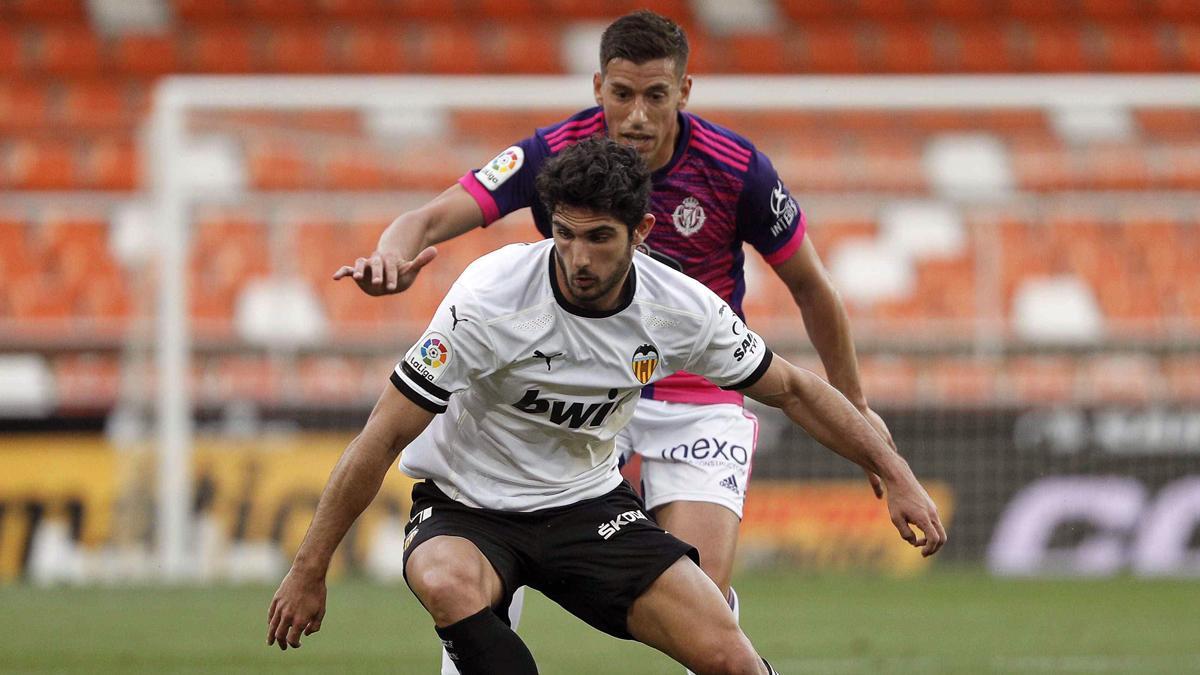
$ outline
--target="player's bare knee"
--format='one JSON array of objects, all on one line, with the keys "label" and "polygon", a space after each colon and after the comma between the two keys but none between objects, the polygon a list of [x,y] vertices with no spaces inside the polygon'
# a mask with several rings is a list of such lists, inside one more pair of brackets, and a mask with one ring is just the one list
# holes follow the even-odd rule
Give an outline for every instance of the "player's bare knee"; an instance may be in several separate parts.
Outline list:
[{"label": "player's bare knee", "polygon": [[760,675],[766,671],[762,660],[744,635],[738,630],[735,638],[713,643],[720,646],[707,650],[702,659],[693,669],[699,675]]},{"label": "player's bare knee", "polygon": [[438,555],[419,557],[414,556],[410,561],[407,572],[407,579],[410,587],[439,625],[446,625],[454,623],[475,613],[489,605],[484,576],[477,566],[468,561],[442,559]]}]

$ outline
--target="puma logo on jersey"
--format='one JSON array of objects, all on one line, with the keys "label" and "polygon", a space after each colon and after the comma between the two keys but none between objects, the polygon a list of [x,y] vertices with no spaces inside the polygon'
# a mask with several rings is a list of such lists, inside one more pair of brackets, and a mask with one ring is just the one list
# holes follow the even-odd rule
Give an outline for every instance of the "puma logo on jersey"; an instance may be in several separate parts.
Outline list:
[{"label": "puma logo on jersey", "polygon": [[569,402],[557,399],[540,397],[540,389],[528,389],[520,400],[512,405],[516,409],[530,415],[546,415],[553,424],[564,425],[572,429],[578,429],[587,424],[591,427],[600,427],[621,401],[615,401],[618,391],[615,387],[608,392],[608,401],[601,403],[588,403],[581,401]]},{"label": "puma logo on jersey", "polygon": [[599,525],[598,532],[602,539],[607,540],[617,533],[625,526],[640,520],[648,520],[646,515],[640,510],[632,510],[620,514],[616,519],[610,520]]},{"label": "puma logo on jersey", "polygon": [[533,353],[532,358],[536,358],[545,359],[548,373],[551,369],[551,360],[564,356],[564,352],[560,352],[548,355],[544,354],[539,350],[535,350]]},{"label": "puma logo on jersey", "polygon": [[458,318],[456,309],[456,305],[451,305],[450,310],[452,317],[453,322],[451,331],[453,332],[459,322],[470,322],[470,319],[466,318]]}]

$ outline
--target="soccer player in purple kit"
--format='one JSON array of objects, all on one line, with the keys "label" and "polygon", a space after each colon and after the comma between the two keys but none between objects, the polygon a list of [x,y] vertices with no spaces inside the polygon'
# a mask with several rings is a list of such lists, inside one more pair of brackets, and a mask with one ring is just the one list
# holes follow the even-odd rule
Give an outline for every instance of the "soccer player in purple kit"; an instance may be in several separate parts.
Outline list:
[{"label": "soccer player in purple kit", "polygon": [[[894,451],[895,446],[884,422],[868,405],[862,389],[847,313],[808,237],[805,217],[766,156],[740,135],[685,111],[693,81],[686,71],[689,49],[685,32],[673,21],[646,10],[620,17],[605,29],[600,46],[600,70],[594,77],[595,106],[516,143],[422,207],[399,216],[381,236],[375,253],[335,272],[334,279],[353,278],[364,292],[377,295],[402,292],[436,252],[433,246],[529,206],[540,234],[551,237],[550,216],[538,201],[533,181],[544,161],[589,135],[603,134],[635,148],[652,171],[651,211],[659,223],[645,242],[645,251],[707,285],[740,315],[745,290],[743,241],[752,245],[790,289],[831,384],[851,402]],[[702,567],[738,613],[737,597],[730,585],[738,532],[757,434],[757,419],[743,408],[741,394],[723,390],[695,374],[679,373],[645,388],[631,424],[618,439],[618,450],[641,454],[645,504],[664,528],[699,549]],[[884,494],[879,476],[867,474],[877,498]]]}]

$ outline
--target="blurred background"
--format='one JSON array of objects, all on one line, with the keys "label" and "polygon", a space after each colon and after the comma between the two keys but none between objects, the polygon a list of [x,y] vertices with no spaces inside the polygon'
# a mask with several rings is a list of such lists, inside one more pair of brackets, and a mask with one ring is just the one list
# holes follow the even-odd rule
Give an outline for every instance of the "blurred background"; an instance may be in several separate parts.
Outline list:
[{"label": "blurred background", "polygon": [[[738,562],[744,578],[770,578],[762,603],[799,575],[831,575],[828,612],[864,587],[873,601],[908,583],[955,598],[1003,592],[1006,577],[1093,578],[1059,606],[1066,622],[1084,599],[1156,588],[1156,607],[1197,595],[1188,578],[1200,574],[1200,78],[1200,4],[1192,0],[220,0],[0,0],[0,587],[0,598],[32,608],[75,604],[63,588],[125,586],[166,579],[218,589],[249,582],[255,613],[292,560],[332,463],[365,419],[397,359],[424,327],[445,290],[469,261],[501,244],[537,236],[526,212],[447,244],[410,292],[378,300],[329,277],[336,268],[370,253],[383,227],[534,130],[590,105],[600,30],[617,15],[645,6],[678,20],[690,34],[694,112],[739,131],[766,152],[806,213],[811,237],[850,309],[867,396],[941,506],[952,540],[935,561],[923,560],[898,539],[858,470],[817,446],[773,412],[756,408],[762,424]],[[340,551],[335,572],[355,584],[389,584],[392,600],[421,616],[398,579],[409,483],[396,472]],[[755,253],[748,254],[747,318],[781,355],[823,374],[789,294]],[[1200,668],[1200,656],[1182,643],[1094,658],[1054,642],[1046,653],[1085,661],[1007,661],[993,671],[1178,672]],[[813,645],[827,661],[792,660],[793,671],[929,670],[930,663],[878,661],[879,644]],[[832,76],[765,81],[752,102],[738,96],[747,76]],[[166,340],[178,348],[185,367],[164,374]],[[180,95],[168,106],[155,88],[177,76]],[[166,443],[186,461],[171,471],[158,460]],[[1162,635],[1196,622],[1163,616]],[[166,225],[167,192],[183,217]],[[574,664],[549,672],[608,672]],[[339,78],[287,83],[280,76]],[[37,655],[42,634],[23,637]]]}]

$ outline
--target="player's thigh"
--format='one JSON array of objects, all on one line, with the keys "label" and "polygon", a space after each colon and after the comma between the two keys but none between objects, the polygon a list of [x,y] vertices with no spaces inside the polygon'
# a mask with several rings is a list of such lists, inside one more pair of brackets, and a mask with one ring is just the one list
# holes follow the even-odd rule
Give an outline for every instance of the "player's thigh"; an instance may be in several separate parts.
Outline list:
[{"label": "player's thigh", "polygon": [[701,568],[717,585],[724,594],[728,593],[737,546],[737,539],[741,522],[737,515],[725,505],[698,501],[673,501],[659,507],[652,512],[655,518],[663,528],[699,551]]},{"label": "player's thigh", "polygon": [[729,404],[703,405],[678,404],[656,401],[641,401],[632,423],[639,425],[633,437],[636,452],[642,456],[641,477],[646,504],[652,510],[675,501],[702,502],[724,506],[740,519],[750,475],[751,464],[757,437],[757,419],[739,406]]},{"label": "player's thigh", "polygon": [[448,498],[434,487],[420,482],[413,490],[412,516],[406,527],[404,558],[404,577],[413,592],[441,625],[461,619],[489,606],[505,617],[512,593],[522,584],[521,544],[531,538],[519,523],[508,522],[502,515],[469,508]]},{"label": "player's thigh", "polygon": [[735,664],[754,663],[757,658],[749,641],[741,631],[729,607],[711,580],[690,560],[685,558],[678,561],[657,578],[635,601],[630,608],[627,625],[634,638],[667,654],[697,672]]}]

